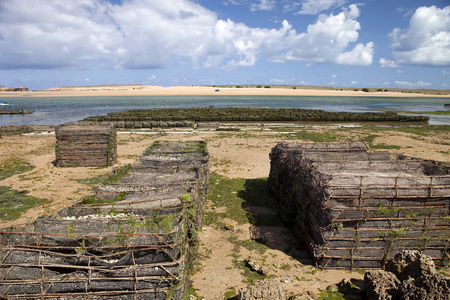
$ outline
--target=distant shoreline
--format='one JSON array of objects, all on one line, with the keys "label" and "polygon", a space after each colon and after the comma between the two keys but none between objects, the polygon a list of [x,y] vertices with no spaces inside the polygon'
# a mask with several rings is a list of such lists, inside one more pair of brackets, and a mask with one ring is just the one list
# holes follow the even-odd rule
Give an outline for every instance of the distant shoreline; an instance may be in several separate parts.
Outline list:
[{"label": "distant shoreline", "polygon": [[368,92],[358,88],[305,87],[301,86],[193,86],[174,86],[170,87],[135,85],[99,85],[97,86],[61,87],[52,88],[47,90],[31,91],[18,91],[14,92],[6,91],[0,91],[0,97],[71,97],[116,96],[206,96],[210,95],[225,96],[314,96],[375,97],[450,97],[450,90],[433,90],[389,89],[385,90],[370,88]]}]

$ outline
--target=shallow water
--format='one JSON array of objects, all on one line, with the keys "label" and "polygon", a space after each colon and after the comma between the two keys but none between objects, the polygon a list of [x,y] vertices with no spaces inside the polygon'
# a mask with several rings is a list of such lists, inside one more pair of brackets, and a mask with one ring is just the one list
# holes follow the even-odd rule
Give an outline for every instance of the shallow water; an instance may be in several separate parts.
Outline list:
[{"label": "shallow water", "polygon": [[[450,97],[440,98],[416,97],[341,97],[307,96],[225,96],[212,96],[120,96],[98,97],[40,97],[4,98],[0,100],[10,104],[14,107],[22,107],[27,110],[34,110],[34,114],[24,115],[0,115],[0,125],[58,125],[69,122],[78,121],[90,116],[103,115],[108,113],[133,109],[199,107],[213,106],[218,107],[248,106],[282,108],[318,109],[328,111],[359,112],[374,112],[382,110],[392,110],[429,112],[446,110],[443,105],[450,102]],[[430,125],[450,125],[450,116],[430,115]]]}]

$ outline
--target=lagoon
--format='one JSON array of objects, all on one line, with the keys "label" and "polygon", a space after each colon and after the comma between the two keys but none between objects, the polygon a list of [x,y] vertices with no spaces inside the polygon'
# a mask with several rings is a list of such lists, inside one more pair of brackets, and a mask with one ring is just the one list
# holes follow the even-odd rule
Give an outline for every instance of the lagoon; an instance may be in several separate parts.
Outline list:
[{"label": "lagoon", "polygon": [[[431,112],[447,110],[443,105],[450,102],[450,97],[439,98],[429,97],[363,97],[359,96],[349,97],[337,96],[333,97],[327,96],[227,96],[113,96],[79,97],[6,97],[1,99],[14,107],[22,107],[27,110],[34,110],[34,114],[26,115],[0,115],[0,125],[59,125],[64,123],[78,121],[90,116],[106,115],[107,113],[134,109],[169,108],[196,107],[205,107],[209,106],[222,107],[247,106],[256,107],[287,108],[316,109],[337,112],[374,112],[388,110],[411,112]],[[450,115],[429,115],[430,119],[429,125],[450,125]]]}]

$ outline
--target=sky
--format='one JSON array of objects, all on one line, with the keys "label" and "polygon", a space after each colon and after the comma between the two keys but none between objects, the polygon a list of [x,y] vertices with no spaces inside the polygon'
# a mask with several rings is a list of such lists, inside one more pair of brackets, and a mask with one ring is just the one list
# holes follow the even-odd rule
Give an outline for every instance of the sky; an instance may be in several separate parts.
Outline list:
[{"label": "sky", "polygon": [[450,0],[206,0],[0,0],[0,86],[27,87],[32,90],[63,86],[114,84],[137,84],[170,86],[250,84],[273,85],[294,85],[352,87],[450,89]]}]

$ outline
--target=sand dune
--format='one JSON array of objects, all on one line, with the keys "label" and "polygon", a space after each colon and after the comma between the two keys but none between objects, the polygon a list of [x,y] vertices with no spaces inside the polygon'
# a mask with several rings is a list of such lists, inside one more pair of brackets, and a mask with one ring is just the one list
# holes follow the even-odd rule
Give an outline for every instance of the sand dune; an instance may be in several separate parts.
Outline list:
[{"label": "sand dune", "polygon": [[363,92],[360,88],[357,92],[350,89],[339,90],[330,88],[312,87],[283,87],[265,88],[247,87],[243,88],[229,87],[195,86],[173,86],[169,87],[137,85],[99,85],[95,86],[57,87],[45,90],[22,92],[0,92],[0,97],[60,97],[83,96],[165,96],[188,95],[194,95],[243,96],[247,95],[286,96],[365,96],[388,97],[449,97],[448,91],[442,91],[441,95],[411,91],[405,92],[398,91],[376,92]]}]

